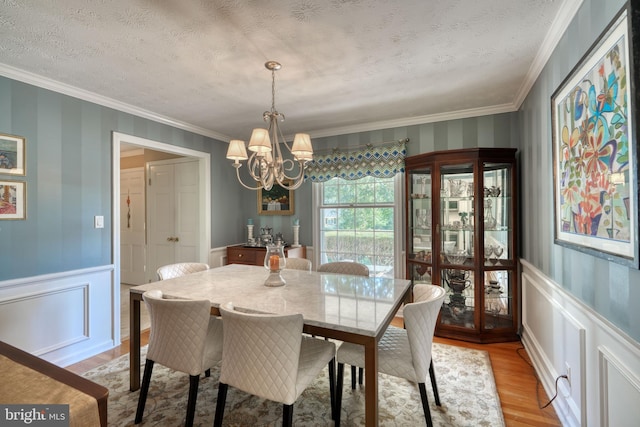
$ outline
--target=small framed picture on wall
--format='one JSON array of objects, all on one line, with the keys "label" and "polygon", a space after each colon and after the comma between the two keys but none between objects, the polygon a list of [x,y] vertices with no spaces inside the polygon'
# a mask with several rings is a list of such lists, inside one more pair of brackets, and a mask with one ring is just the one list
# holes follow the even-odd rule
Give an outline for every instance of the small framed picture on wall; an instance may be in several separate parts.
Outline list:
[{"label": "small framed picture on wall", "polygon": [[17,136],[5,134],[0,134],[0,174],[17,175],[25,176],[25,138]]},{"label": "small framed picture on wall", "polygon": [[0,180],[0,220],[21,220],[26,219],[26,183],[21,181],[8,181]]}]

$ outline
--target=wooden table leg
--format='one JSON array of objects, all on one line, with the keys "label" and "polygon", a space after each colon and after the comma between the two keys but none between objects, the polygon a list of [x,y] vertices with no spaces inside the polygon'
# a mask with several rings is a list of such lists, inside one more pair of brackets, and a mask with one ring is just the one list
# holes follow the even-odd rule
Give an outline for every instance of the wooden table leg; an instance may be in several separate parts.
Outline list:
[{"label": "wooden table leg", "polygon": [[141,343],[140,330],[141,326],[140,321],[140,311],[141,295],[132,293],[130,293],[130,390],[133,391],[140,389],[140,368],[141,360],[140,349]]},{"label": "wooden table leg", "polygon": [[365,343],[365,426],[378,426],[378,356],[376,339],[373,337]]}]

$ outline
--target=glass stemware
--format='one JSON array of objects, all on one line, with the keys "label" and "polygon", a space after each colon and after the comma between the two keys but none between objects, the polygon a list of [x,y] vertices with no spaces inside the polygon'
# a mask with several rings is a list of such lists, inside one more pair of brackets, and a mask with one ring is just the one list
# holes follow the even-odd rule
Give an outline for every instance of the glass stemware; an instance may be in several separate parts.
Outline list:
[{"label": "glass stemware", "polygon": [[496,255],[496,259],[502,258],[501,257],[504,251],[504,248],[500,245],[495,245],[492,250],[495,255]]}]

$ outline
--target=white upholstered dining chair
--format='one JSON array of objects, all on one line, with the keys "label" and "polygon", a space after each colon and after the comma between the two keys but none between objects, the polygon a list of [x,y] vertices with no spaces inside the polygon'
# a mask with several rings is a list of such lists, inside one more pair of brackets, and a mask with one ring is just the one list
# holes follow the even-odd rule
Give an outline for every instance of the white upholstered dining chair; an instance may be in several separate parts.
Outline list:
[{"label": "white upholstered dining chair", "polygon": [[179,263],[171,264],[163,266],[157,269],[157,273],[159,280],[165,280],[186,275],[187,274],[193,273],[206,270],[210,268],[208,264],[204,263],[188,262]]},{"label": "white upholstered dining chair", "polygon": [[335,346],[333,342],[302,336],[303,316],[299,314],[282,315],[252,314],[236,311],[230,303],[220,307],[224,328],[223,351],[218,395],[214,422],[214,426],[222,426],[227,391],[229,386],[262,398],[283,404],[283,426],[291,426],[293,421],[293,404],[324,368],[328,364],[329,368],[331,412],[334,416],[335,390]]},{"label": "white upholstered dining chair", "polygon": [[[360,263],[349,261],[334,261],[336,262],[331,262],[320,265],[317,270],[319,272],[323,272],[354,275],[368,277],[370,273],[368,267],[365,265]],[[352,388],[355,388],[356,378],[356,367],[351,365],[351,370]],[[360,366],[359,373],[359,384],[363,384],[363,368]]]},{"label": "white upholstered dining chair", "polygon": [[312,263],[309,259],[303,258],[286,258],[285,269],[290,269],[307,271],[311,271],[312,267]]},{"label": "white upholstered dining chair", "polygon": [[149,341],[142,383],[135,418],[135,424],[139,424],[142,420],[154,365],[158,363],[171,369],[189,374],[190,382],[185,426],[193,426],[200,373],[204,372],[209,377],[211,367],[215,366],[222,358],[222,322],[210,315],[211,305],[209,300],[163,299],[163,293],[157,289],[143,293],[143,299],[148,308],[151,322]]},{"label": "white upholstered dining chair", "polygon": [[[432,423],[425,383],[428,374],[430,378],[436,405],[440,407],[440,402],[431,355],[433,338],[438,315],[445,297],[445,289],[435,285],[414,285],[414,302],[406,304],[403,310],[405,329],[391,326],[387,330],[381,339],[378,346],[378,372],[406,379],[419,385],[424,415],[427,426],[431,427]],[[336,399],[335,423],[339,425],[344,369],[345,363],[355,366],[364,366],[364,347],[356,344],[348,343],[342,343],[337,351],[338,371]]]}]

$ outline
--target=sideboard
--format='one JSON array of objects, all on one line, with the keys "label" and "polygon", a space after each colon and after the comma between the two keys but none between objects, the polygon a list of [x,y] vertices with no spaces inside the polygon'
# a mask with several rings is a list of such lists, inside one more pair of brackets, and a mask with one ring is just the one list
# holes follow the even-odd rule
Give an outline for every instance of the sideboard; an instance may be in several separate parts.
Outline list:
[{"label": "sideboard", "polygon": [[[262,266],[264,262],[264,258],[266,253],[266,247],[255,247],[240,245],[227,246],[227,264],[236,264],[257,265]],[[294,247],[286,246],[284,250],[286,258],[306,258],[306,246]]]}]

